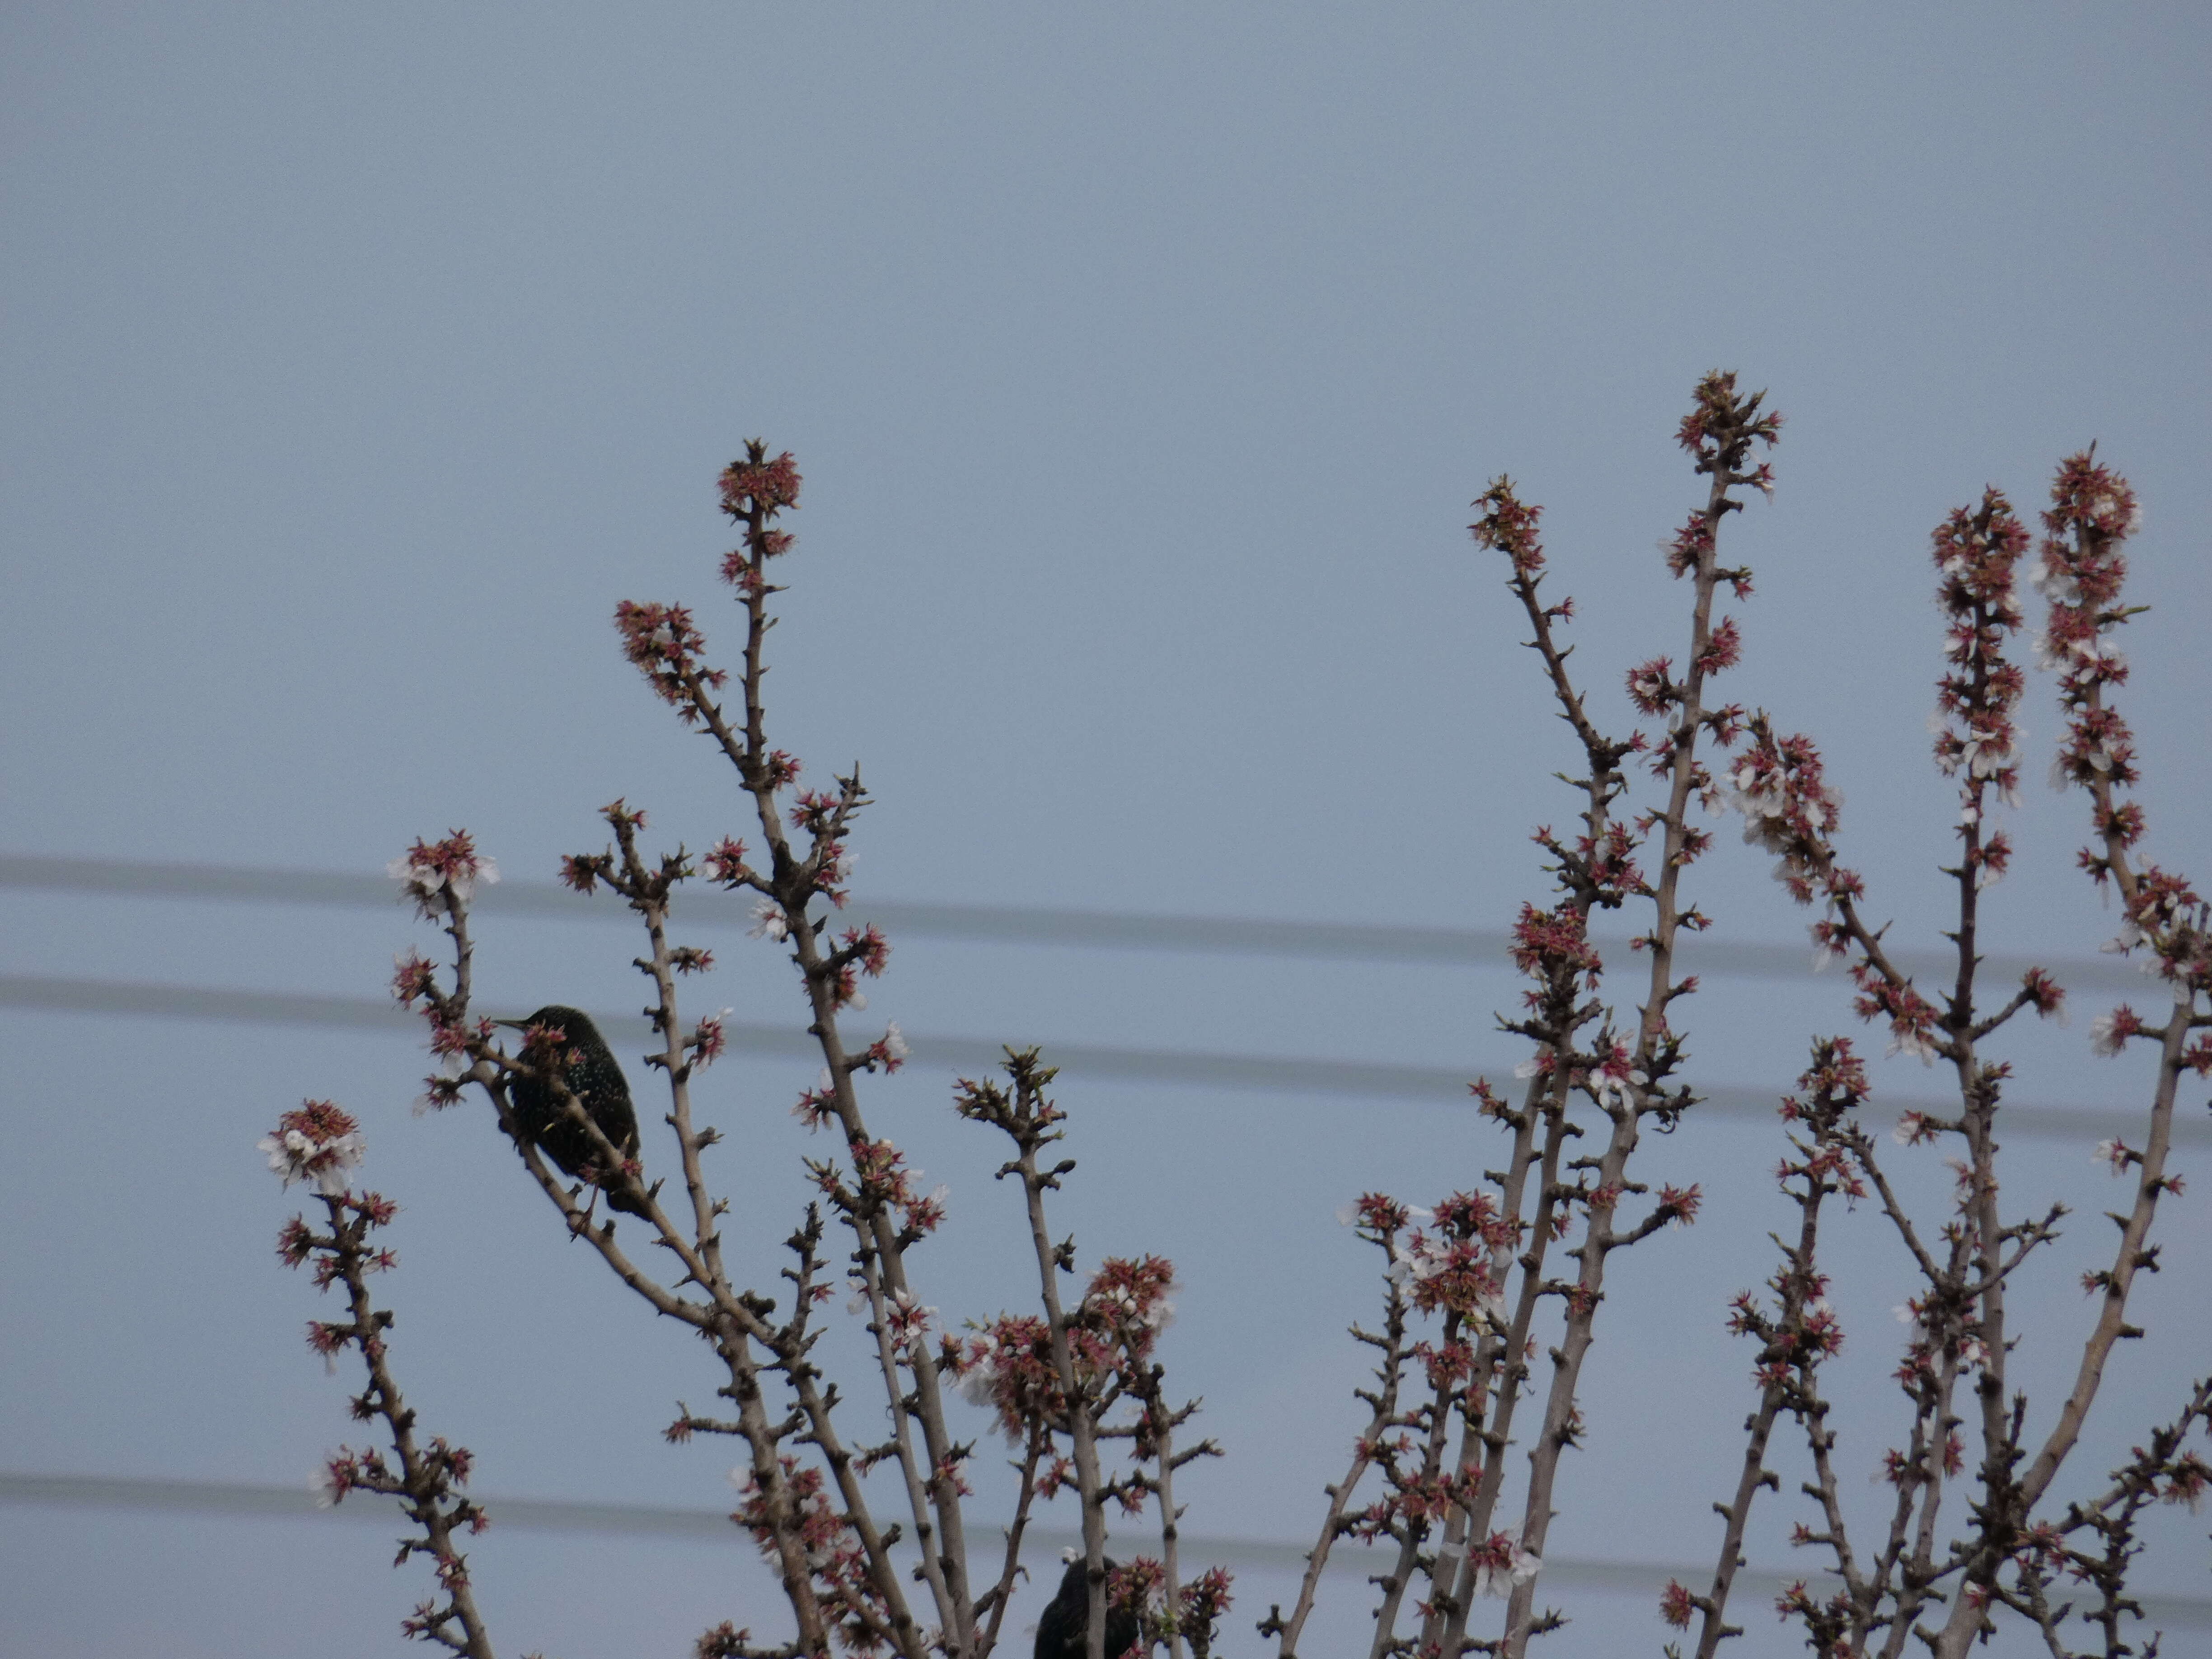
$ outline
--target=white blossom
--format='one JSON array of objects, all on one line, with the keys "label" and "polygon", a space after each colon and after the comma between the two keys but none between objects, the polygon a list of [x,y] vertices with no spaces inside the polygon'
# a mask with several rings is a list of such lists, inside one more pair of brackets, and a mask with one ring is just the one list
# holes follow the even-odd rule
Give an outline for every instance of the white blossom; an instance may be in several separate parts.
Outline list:
[{"label": "white blossom", "polygon": [[347,1190],[346,1171],[361,1162],[366,1150],[360,1133],[351,1132],[328,1141],[318,1141],[295,1128],[263,1138],[256,1148],[266,1154],[271,1171],[279,1175],[287,1188],[297,1182],[313,1184],[326,1197],[339,1197]]},{"label": "white blossom", "polygon": [[756,900],[753,908],[754,924],[749,930],[750,936],[758,938],[764,937],[779,943],[787,938],[790,924],[781,908],[771,899],[763,896]]},{"label": "white blossom", "polygon": [[1822,935],[1821,924],[1813,924],[1808,928],[1814,945],[1812,965],[1814,973],[1824,972],[1832,964],[1847,960],[1847,952],[1844,946]]},{"label": "white blossom", "polygon": [[1967,763],[1970,777],[1989,777],[2009,764],[2014,755],[2014,748],[2010,738],[2000,739],[1993,736],[1978,736],[1966,739],[1961,757]]},{"label": "white blossom", "polygon": [[1637,1092],[1649,1085],[1649,1076],[1641,1070],[1628,1070],[1619,1073],[1601,1068],[1591,1075],[1592,1091],[1600,1107],[1608,1109],[1626,1109],[1633,1103]]},{"label": "white blossom", "polygon": [[1508,1569],[1486,1565],[1477,1568],[1474,1586],[1476,1595],[1501,1599],[1510,1597],[1516,1586],[1534,1577],[1541,1570],[1541,1559],[1516,1542],[1511,1546],[1511,1564]]},{"label": "white blossom", "polygon": [[[1340,1225],[1354,1226],[1360,1222],[1361,1208],[1358,1200],[1354,1200],[1340,1206],[1334,1213]],[[1407,1205],[1401,1206],[1411,1221],[1418,1223],[1425,1223],[1433,1219],[1433,1212],[1423,1206]]]},{"label": "white blossom", "polygon": [[890,1021],[887,1025],[884,1043],[884,1051],[892,1060],[903,1061],[909,1054],[908,1046],[897,1023]]},{"label": "white blossom", "polygon": [[387,875],[404,884],[408,893],[416,899],[419,913],[428,919],[441,913],[444,907],[436,902],[441,891],[449,892],[453,902],[465,906],[471,900],[477,884],[495,884],[501,878],[495,860],[480,854],[448,873],[422,860],[410,852],[387,863]]},{"label": "white blossom", "polygon": [[1893,1056],[1901,1054],[1918,1058],[1924,1066],[1931,1064],[1938,1053],[1934,1041],[1929,1037],[1909,1030],[1893,1029],[1891,1041],[1886,1052],[1887,1055]]},{"label": "white blossom", "polygon": [[1433,1278],[1449,1265],[1449,1245],[1443,1240],[1424,1237],[1421,1242],[1395,1261],[1389,1272],[1389,1278],[1401,1285],[1410,1279],[1418,1284]]},{"label": "white blossom", "polygon": [[308,1483],[317,1509],[329,1509],[340,1503],[350,1483],[341,1480],[332,1462],[327,1460],[319,1467]]},{"label": "white blossom", "polygon": [[2124,1041],[2119,1031],[2116,1010],[2097,1016],[2091,1023],[2089,1042],[2093,1053],[2104,1057],[2116,1056],[2120,1051]]},{"label": "white blossom", "polygon": [[2064,565],[2040,560],[2028,575],[2028,580],[2037,592],[2055,605],[2070,607],[2079,604],[2081,597],[2078,583],[2072,571]]},{"label": "white blossom", "polygon": [[994,1350],[968,1366],[961,1374],[958,1383],[959,1392],[973,1405],[988,1408],[994,1404],[994,1391],[999,1375],[997,1356]]},{"label": "white blossom", "polygon": [[937,1307],[921,1305],[908,1291],[894,1291],[886,1303],[891,1336],[898,1345],[911,1352],[927,1346],[932,1333],[933,1323],[939,1311]]}]

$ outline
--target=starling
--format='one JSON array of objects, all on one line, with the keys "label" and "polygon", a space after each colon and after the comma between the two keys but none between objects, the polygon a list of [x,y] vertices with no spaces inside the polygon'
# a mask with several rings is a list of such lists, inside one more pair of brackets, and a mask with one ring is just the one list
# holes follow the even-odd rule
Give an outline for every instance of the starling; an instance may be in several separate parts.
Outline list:
[{"label": "starling", "polygon": [[[550,1004],[522,1020],[502,1020],[495,1023],[520,1030],[538,1026],[559,1032],[566,1039],[565,1085],[623,1158],[635,1158],[639,1145],[638,1129],[626,1079],[608,1046],[588,1015],[573,1007]],[[581,1126],[570,1120],[556,1091],[545,1082],[517,1078],[512,1082],[511,1095],[516,1130],[526,1142],[536,1145],[567,1174],[583,1181],[599,1177],[612,1209],[635,1215],[646,1213],[618,1172],[601,1170],[602,1155]]]},{"label": "starling", "polygon": [[[1085,1659],[1089,1592],[1087,1564],[1079,1553],[1067,1565],[1057,1593],[1039,1618],[1035,1650],[1036,1659]],[[1139,1639],[1138,1624],[1133,1610],[1109,1606],[1106,1621],[1106,1659],[1120,1659]],[[1104,1566],[1110,1574],[1118,1564],[1108,1558]]]}]

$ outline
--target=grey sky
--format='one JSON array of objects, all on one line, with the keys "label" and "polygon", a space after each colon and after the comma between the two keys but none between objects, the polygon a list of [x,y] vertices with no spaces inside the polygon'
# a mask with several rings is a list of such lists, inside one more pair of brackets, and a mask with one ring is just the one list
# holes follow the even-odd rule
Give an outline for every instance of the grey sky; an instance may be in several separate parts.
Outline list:
[{"label": "grey sky", "polygon": [[[1936,945],[1949,793],[1925,762],[1937,634],[1925,538],[1933,523],[1996,483],[2032,511],[2055,461],[2092,438],[2146,508],[2128,702],[2151,773],[2151,855],[2209,878],[2207,24],[2198,8],[227,6],[17,1],[0,19],[0,853],[374,872],[416,836],[465,824],[517,878],[602,839],[592,810],[617,793],[696,848],[739,828],[735,793],[621,660],[607,617],[621,598],[699,605],[711,641],[733,641],[712,479],[747,436],[794,450],[805,477],[774,718],[817,773],[857,760],[878,798],[856,841],[864,895],[957,902],[1487,930],[1537,890],[1530,825],[1563,812],[1567,759],[1487,555],[1464,530],[1474,494],[1501,471],[1546,507],[1595,704],[1618,726],[1620,669],[1676,651],[1675,595],[1655,547],[1697,497],[1670,435],[1696,376],[1717,364],[1772,389],[1780,488],[1731,527],[1759,589],[1730,692],[1818,735],[1846,796],[1848,850],[1904,937]],[[367,1121],[373,1179],[405,1205],[400,1362],[441,1429],[472,1444],[487,1492],[710,1508],[726,1458],[659,1447],[657,1428],[703,1373],[559,1243],[485,1123],[406,1111],[418,1057],[376,1034],[0,1012],[2,1111],[22,1171],[0,1214],[0,1469],[295,1484],[350,1425],[298,1338],[315,1300],[269,1250],[287,1208],[252,1140],[301,1094],[335,1096]],[[1363,1184],[1419,1201],[1475,1178],[1491,1157],[1457,1108],[1080,1080],[1068,1221],[1089,1255],[1158,1249],[1184,1266],[1170,1356],[1233,1455],[1192,1482],[1192,1531],[1293,1540],[1319,1516],[1318,1482],[1341,1473],[1370,1268],[1331,1212]],[[874,1010],[920,1032],[1474,1069],[1517,1057],[1490,1029],[1506,975],[1474,967],[1080,951],[902,939]],[[1767,1271],[1771,1130],[1717,1118],[1655,1150],[1652,1179],[1704,1179],[1700,1226],[1653,1240],[1625,1268],[1558,1547],[1580,1557],[1709,1554],[1747,1358],[1719,1334],[1724,1296]],[[0,1644],[28,1655],[389,1653],[412,1592],[373,1534],[0,1504]],[[0,973],[374,997],[404,915],[2,890]],[[565,1656],[681,1651],[703,1624],[777,1626],[766,1577],[737,1545],[492,1535],[479,1562],[503,1649]],[[957,1223],[932,1294],[949,1315],[988,1312],[1024,1293],[991,1249],[992,1162],[918,1072],[882,1091],[878,1123],[953,1188]],[[1796,1072],[1807,1035],[1850,1027],[1833,981],[1714,981],[1693,1024],[1701,1076],[1771,1088]],[[635,1002],[629,942],[597,923],[520,916],[487,925],[487,994]],[[2083,814],[2039,787],[1996,947],[2078,957],[2112,931],[2072,872]],[[784,1115],[810,1073],[780,1061],[731,1063],[715,1081],[762,1210],[742,1228],[765,1254],[789,1224],[802,1143]],[[2116,1366],[2108,1439],[2120,1446],[2207,1365],[2192,1286],[2151,1286],[2165,1330]],[[1869,1222],[1844,1245],[1854,1404],[1884,1410],[1896,1265]],[[2071,1028],[2022,1034],[2023,1098],[2118,1106],[2142,1079],[2084,1053],[2088,990]],[[1704,902],[1738,938],[1796,944],[1802,920],[1729,844],[1702,870]],[[1656,1651],[1644,1598],[1575,1591],[1564,1652]],[[773,951],[734,950],[706,995],[761,1021],[798,1006]],[[2111,1202],[2085,1146],[2021,1146],[2022,1192]],[[2029,1322],[2031,1365],[2063,1364],[2070,1255]],[[2202,1594],[2202,1534],[2176,1528],[2152,1579]],[[2200,1202],[2173,1206],[2171,1255],[2212,1249]],[[2055,724],[2045,680],[2025,715],[2039,779]],[[1793,1645],[1755,1607],[1746,1658]],[[1234,1629],[1285,1590],[1255,1573]]]}]

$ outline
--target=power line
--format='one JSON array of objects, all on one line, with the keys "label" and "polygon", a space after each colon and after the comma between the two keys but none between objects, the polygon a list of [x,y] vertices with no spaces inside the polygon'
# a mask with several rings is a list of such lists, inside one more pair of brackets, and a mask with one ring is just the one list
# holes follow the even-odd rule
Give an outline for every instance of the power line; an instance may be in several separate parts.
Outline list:
[{"label": "power line", "polygon": [[[1502,931],[1110,912],[1070,908],[855,900],[849,916],[911,936],[985,943],[1498,968],[1510,965],[1509,937]],[[0,887],[52,891],[389,909],[399,902],[397,884],[386,878],[361,873],[86,859],[0,854]],[[1677,953],[1685,972],[1801,980],[1811,973],[1810,948],[1768,943],[1728,943],[1691,937]],[[585,897],[550,882],[507,881],[479,889],[472,908],[486,914],[628,921],[630,912],[611,896]],[[2099,957],[2052,959],[2039,963],[2073,989],[2139,990],[2143,979],[2126,963]],[[708,926],[750,926],[750,909],[735,896],[703,886],[685,895],[680,915]],[[1942,951],[1900,950],[1891,957],[1907,973],[1942,981],[1956,974],[1955,959]],[[1990,956],[1983,963],[1991,983],[2015,981],[2032,963],[2028,957]]]},{"label": "power line", "polygon": [[[1480,1070],[1405,1064],[1129,1048],[1071,1042],[1046,1042],[1043,1055],[1066,1076],[1243,1091],[1468,1103],[1468,1082]],[[387,1000],[139,982],[0,975],[0,1007],[62,1012],[282,1024],[419,1035],[422,1021]],[[2132,1115],[2107,1109],[2009,1103],[2002,1109],[2010,1132],[2094,1139],[2129,1124]],[[1003,1044],[983,1037],[905,1033],[913,1060],[928,1067],[975,1075],[994,1070],[1003,1058]],[[724,1029],[732,1051],[804,1061],[819,1060],[815,1040],[800,1029],[730,1020]],[[1765,1119],[1776,1110],[1779,1091],[1717,1085],[1698,1087],[1705,1103],[1696,1111]],[[594,1020],[617,1042],[655,1043],[659,1040],[646,1020],[633,1014],[594,1013]],[[1940,1116],[1956,1109],[1932,1098],[1882,1097],[1873,1103],[1876,1115],[1918,1111]],[[2177,1145],[2212,1142],[2212,1121],[2191,1115],[2174,1119],[2172,1133]],[[495,1011],[519,1016],[526,1009]]]},{"label": "power line", "polygon": [[[307,1517],[391,1522],[397,1502],[358,1492],[330,1510],[318,1509],[306,1487],[209,1481],[0,1473],[0,1502],[296,1520]],[[732,1541],[736,1533],[728,1515],[709,1510],[510,1498],[483,1499],[496,1528],[534,1532],[582,1532],[664,1538]],[[1544,1581],[1565,1587],[1656,1595],[1672,1577],[1695,1583],[1711,1572],[1710,1565],[1548,1557],[1544,1568]],[[1251,1570],[1303,1572],[1308,1547],[1298,1543],[1243,1536],[1184,1534],[1180,1540],[1184,1559]],[[2154,1626],[2212,1628],[2212,1598],[2140,1595],[2146,1619]],[[1771,1598],[1800,1580],[1818,1583],[1830,1575],[1740,1569],[1735,1584],[1752,1598]],[[1346,1576],[1378,1570],[1367,1550],[1341,1542],[1333,1549],[1326,1571]],[[1024,1535],[1048,1557],[1081,1540],[1074,1530],[1032,1524]]]}]

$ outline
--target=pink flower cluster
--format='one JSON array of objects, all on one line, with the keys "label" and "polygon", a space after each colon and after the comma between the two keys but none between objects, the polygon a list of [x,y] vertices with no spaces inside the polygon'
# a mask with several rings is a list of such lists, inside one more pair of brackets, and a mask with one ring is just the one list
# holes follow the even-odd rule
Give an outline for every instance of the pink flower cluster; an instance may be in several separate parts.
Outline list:
[{"label": "pink flower cluster", "polygon": [[802,480],[787,450],[769,459],[764,441],[749,441],[745,457],[726,468],[719,482],[723,512],[746,526],[746,544],[725,556],[720,571],[723,580],[738,587],[749,602],[757,605],[772,591],[761,569],[768,559],[787,553],[795,542],[790,532],[769,527],[770,522],[782,509],[797,506]]},{"label": "pink flower cluster", "polygon": [[[1107,1258],[1090,1281],[1081,1302],[1066,1316],[1066,1336],[1079,1388],[1091,1392],[1114,1380],[1135,1392],[1139,1375],[1153,1357],[1158,1334],[1174,1318],[1175,1269],[1169,1259],[1149,1255],[1135,1260]],[[946,1338],[942,1359],[969,1402],[994,1411],[997,1425],[1012,1443],[1020,1443],[1036,1425],[1063,1431],[1069,1420],[1069,1402],[1054,1359],[1049,1324],[1036,1315],[1004,1315],[974,1328],[978,1334],[964,1341]]]},{"label": "pink flower cluster", "polygon": [[[879,1652],[884,1645],[889,1612],[870,1579],[866,1553],[856,1532],[840,1515],[825,1489],[823,1471],[787,1454],[781,1456],[780,1504],[796,1517],[784,1523],[802,1547],[817,1595],[835,1620],[841,1643],[848,1651],[865,1655]],[[779,1564],[779,1526],[769,1501],[752,1469],[738,1468],[730,1474],[740,1493],[740,1504],[731,1518],[746,1529],[772,1567]],[[708,1651],[708,1638],[702,1638],[701,1651]]]},{"label": "pink flower cluster", "polygon": [[1939,682],[1936,761],[1945,775],[1964,775],[1958,833],[1964,842],[1966,869],[1978,886],[1987,886],[2005,873],[2012,851],[2008,836],[1985,828],[1986,794],[1992,786],[2007,805],[2017,805],[2019,732],[2013,714],[2026,684],[2023,672],[2003,655],[2004,641],[2022,625],[2013,581],[2016,565],[2028,546],[2029,535],[2002,492],[1990,489],[1976,510],[1955,509],[1932,535],[1932,555],[1940,574],[1938,601],[1949,617],[1946,652],[1948,668]]},{"label": "pink flower cluster", "polygon": [[757,441],[748,445],[749,456],[726,467],[719,481],[724,511],[733,517],[743,518],[752,513],[771,514],[797,504],[802,481],[791,453],[786,450],[770,460],[765,458],[765,446]]},{"label": "pink flower cluster", "polygon": [[817,1186],[844,1212],[861,1221],[889,1211],[896,1211],[901,1225],[901,1237],[908,1243],[934,1231],[945,1218],[948,1189],[941,1185],[925,1194],[916,1189],[920,1172],[907,1169],[903,1152],[890,1139],[872,1139],[855,1135],[848,1143],[854,1164],[854,1186],[848,1189],[839,1171],[828,1164],[813,1166]]},{"label": "pink flower cluster", "polygon": [[1506,554],[1517,577],[1532,580],[1541,574],[1546,564],[1539,530],[1543,507],[1519,501],[1510,477],[1499,477],[1474,503],[1482,515],[1469,528],[1479,545]]},{"label": "pink flower cluster", "polygon": [[657,695],[678,709],[686,726],[696,723],[701,717],[697,703],[706,691],[720,689],[727,680],[726,671],[708,667],[704,663],[705,635],[694,625],[690,610],[680,605],[640,604],[626,600],[618,603],[615,619],[626,658],[641,672]]},{"label": "pink flower cluster", "polygon": [[1495,1256],[1510,1250],[1515,1241],[1515,1230],[1499,1215],[1492,1198],[1482,1192],[1457,1192],[1438,1203],[1429,1228],[1415,1228],[1397,1249],[1391,1271],[1393,1279],[1409,1286],[1413,1304],[1424,1313],[1449,1312],[1478,1325],[1502,1330],[1505,1322],[1502,1289],[1492,1271]]}]

